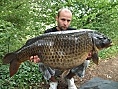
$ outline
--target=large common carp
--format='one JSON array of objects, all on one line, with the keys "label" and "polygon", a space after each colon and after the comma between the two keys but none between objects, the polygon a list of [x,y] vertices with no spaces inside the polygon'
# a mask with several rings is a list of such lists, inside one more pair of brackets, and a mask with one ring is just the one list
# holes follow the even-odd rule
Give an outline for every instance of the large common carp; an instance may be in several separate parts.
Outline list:
[{"label": "large common carp", "polygon": [[98,50],[109,47],[111,44],[112,43],[110,39],[104,35],[93,30],[86,29],[83,29],[79,30],[73,30],[63,31],[53,32],[47,33],[42,35],[28,40],[23,47],[14,52],[6,54],[3,59],[3,63],[8,64],[6,63],[10,63],[10,76],[13,76],[17,71],[21,63],[25,61],[30,59],[31,56],[38,55],[40,59],[44,64],[53,68],[55,68],[63,70],[69,69],[79,65],[85,61],[89,52],[92,52],[93,62],[96,62],[94,63],[98,64],[98,58],[96,54],[97,54]]}]

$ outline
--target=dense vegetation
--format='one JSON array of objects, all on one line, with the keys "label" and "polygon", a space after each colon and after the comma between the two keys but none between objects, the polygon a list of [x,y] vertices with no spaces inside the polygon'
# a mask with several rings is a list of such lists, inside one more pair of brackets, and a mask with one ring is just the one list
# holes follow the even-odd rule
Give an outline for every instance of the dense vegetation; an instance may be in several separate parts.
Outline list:
[{"label": "dense vegetation", "polygon": [[100,52],[99,55],[102,59],[105,58],[115,56],[118,52],[118,24],[117,26],[118,20],[118,4],[117,0],[1,0],[0,3],[0,88],[3,89],[9,89],[7,88],[14,89],[25,89],[36,88],[40,87],[38,85],[42,78],[41,73],[38,72],[38,64],[35,64],[28,61],[22,64],[17,74],[14,76],[10,78],[9,75],[9,65],[3,65],[2,63],[2,59],[3,57],[6,53],[14,51],[21,47],[26,41],[28,39],[35,36],[42,34],[44,30],[55,25],[56,25],[55,20],[55,16],[58,10],[59,9],[63,7],[67,7],[72,10],[73,14],[73,20],[71,25],[76,28],[80,29],[81,28],[87,28],[97,30],[109,36],[112,40],[114,44],[113,46]]}]

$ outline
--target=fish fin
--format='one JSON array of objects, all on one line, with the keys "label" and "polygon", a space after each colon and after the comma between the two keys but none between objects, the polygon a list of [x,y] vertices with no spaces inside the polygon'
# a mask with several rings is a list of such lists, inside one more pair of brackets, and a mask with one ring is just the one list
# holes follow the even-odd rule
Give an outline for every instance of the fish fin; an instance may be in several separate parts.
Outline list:
[{"label": "fish fin", "polygon": [[9,64],[12,60],[16,59],[16,54],[14,53],[9,53],[5,55],[3,59],[3,64]]},{"label": "fish fin", "polygon": [[14,60],[10,62],[10,68],[9,66],[10,73],[10,77],[11,77],[16,73],[17,73],[19,67],[21,63],[18,62],[18,60]]},{"label": "fish fin", "polygon": [[92,61],[97,65],[98,65],[99,59],[98,55],[99,54],[96,53],[92,54]]},{"label": "fish fin", "polygon": [[10,68],[9,66],[10,73],[10,77],[11,77],[17,72],[19,67],[21,63],[20,64],[15,53],[9,53],[5,55],[3,59],[3,64],[7,64],[10,63]]}]

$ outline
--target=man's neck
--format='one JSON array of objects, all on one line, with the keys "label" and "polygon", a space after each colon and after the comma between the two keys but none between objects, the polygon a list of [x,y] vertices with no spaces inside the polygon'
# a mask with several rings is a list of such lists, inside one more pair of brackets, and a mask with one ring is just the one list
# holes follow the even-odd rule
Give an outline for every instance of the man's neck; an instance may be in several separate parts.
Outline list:
[{"label": "man's neck", "polygon": [[63,31],[63,29],[61,29],[61,28],[57,26],[56,29],[59,31]]}]

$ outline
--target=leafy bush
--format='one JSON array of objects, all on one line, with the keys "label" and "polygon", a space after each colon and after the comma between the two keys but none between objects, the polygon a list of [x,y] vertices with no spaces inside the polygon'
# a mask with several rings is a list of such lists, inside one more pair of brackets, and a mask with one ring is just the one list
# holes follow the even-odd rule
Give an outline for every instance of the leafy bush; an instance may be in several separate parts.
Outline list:
[{"label": "leafy bush", "polygon": [[3,54],[9,52],[10,50],[10,38],[11,40],[12,38],[14,42],[14,39],[13,38],[16,36],[15,33],[17,30],[18,29],[14,28],[14,25],[13,27],[12,23],[2,20],[0,20],[0,39],[1,37],[0,42],[0,55],[1,55],[0,59],[1,59]]},{"label": "leafy bush", "polygon": [[7,65],[0,65],[0,71],[1,69],[0,73],[1,77],[0,75],[0,88],[3,89],[15,89],[13,88],[18,89],[29,89],[35,87],[35,86],[39,87],[41,86],[38,86],[42,79],[42,75],[38,70],[38,65],[32,63],[27,61],[28,62],[24,62],[20,67],[17,73],[18,74],[16,74],[12,77],[10,79],[9,74],[9,65],[5,66]]}]

